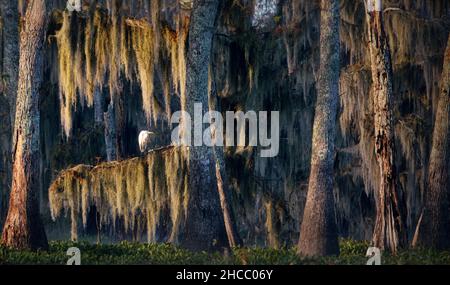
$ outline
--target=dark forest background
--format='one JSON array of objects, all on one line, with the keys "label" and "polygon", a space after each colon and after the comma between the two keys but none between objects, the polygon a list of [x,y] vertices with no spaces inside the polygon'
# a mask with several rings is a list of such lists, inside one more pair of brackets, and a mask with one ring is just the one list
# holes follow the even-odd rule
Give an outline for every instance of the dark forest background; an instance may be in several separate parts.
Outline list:
[{"label": "dark forest background", "polygon": [[[296,244],[308,187],[310,168],[312,129],[316,99],[316,77],[319,65],[320,0],[280,0],[272,14],[265,17],[263,22],[254,22],[252,1],[226,1],[221,4],[217,30],[213,39],[211,74],[221,110],[280,110],[281,139],[279,156],[272,158],[260,158],[257,148],[225,148],[226,167],[238,229],[245,244],[275,247]],[[392,53],[396,155],[395,162],[406,210],[408,237],[412,238],[423,206],[425,186],[444,55],[449,32],[450,1],[446,0],[386,0],[384,23]],[[340,93],[336,147],[334,187],[338,236],[371,240],[375,219],[374,189],[378,187],[378,169],[374,152],[370,62],[364,4],[362,0],[341,0],[340,17],[341,60]],[[40,171],[40,207],[49,239],[70,239],[70,216],[55,222],[51,220],[48,189],[59,172],[78,164],[94,165],[107,160],[103,119],[96,120],[96,110],[77,100],[68,114],[61,116],[61,84],[68,84],[66,90],[70,89],[70,82],[61,83],[61,73],[73,69],[76,74],[84,74],[85,61],[77,67],[77,59],[73,58],[68,70],[62,71],[60,59],[67,50],[60,38],[66,36],[72,43],[70,50],[83,49],[76,44],[86,40],[82,39],[91,10],[68,18],[63,12],[65,1],[49,1],[53,10],[45,48],[44,80],[40,93],[40,143],[41,150]],[[166,76],[170,62],[168,51],[160,51],[152,78],[154,91],[154,117],[150,121],[143,109],[142,95],[143,85],[136,70],[137,59],[131,56],[128,62],[131,72],[120,71],[117,80],[120,84],[124,123],[119,135],[120,151],[117,155],[120,160],[139,156],[138,135],[141,130],[150,130],[159,133],[158,147],[169,144],[170,133],[165,106]],[[13,102],[0,94],[0,226],[5,217],[11,180],[11,118]],[[112,67],[118,59],[107,53],[104,64],[107,69],[98,107],[105,113],[110,102]],[[173,19],[184,12],[170,1],[163,1],[159,17],[162,26],[175,32],[178,24]],[[106,32],[105,39],[111,40],[114,17],[108,9],[108,1],[100,1],[98,31]],[[127,10],[117,12],[124,18],[137,19],[147,17],[140,1],[131,1]],[[180,109],[180,95],[171,80],[169,107],[172,112]],[[87,230],[79,226],[79,236],[96,234],[95,213],[89,213]],[[4,19],[0,31],[0,52],[5,48]],[[70,117],[72,122],[69,137],[61,122]],[[114,240],[124,237],[108,229],[104,233]],[[97,45],[92,51],[97,63],[102,51]],[[168,45],[167,38],[158,39],[161,46]],[[0,71],[4,67],[5,57],[0,56]],[[122,43],[113,41],[107,50]],[[131,25],[127,30],[131,38],[134,29]],[[64,34],[64,26],[71,32]],[[165,233],[158,233],[162,240]]]}]

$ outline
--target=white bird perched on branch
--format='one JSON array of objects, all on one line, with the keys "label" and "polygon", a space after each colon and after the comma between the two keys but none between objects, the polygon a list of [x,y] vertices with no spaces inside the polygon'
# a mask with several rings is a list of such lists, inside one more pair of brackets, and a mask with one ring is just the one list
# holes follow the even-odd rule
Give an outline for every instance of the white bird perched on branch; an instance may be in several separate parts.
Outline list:
[{"label": "white bird perched on branch", "polygon": [[155,133],[148,131],[141,131],[138,138],[139,144],[139,148],[142,153],[145,153],[151,145],[152,139],[154,137]]},{"label": "white bird perched on branch", "polygon": [[82,5],[81,0],[68,0],[66,5],[66,9],[70,12],[74,12],[75,11],[77,12],[81,12],[82,9]]}]

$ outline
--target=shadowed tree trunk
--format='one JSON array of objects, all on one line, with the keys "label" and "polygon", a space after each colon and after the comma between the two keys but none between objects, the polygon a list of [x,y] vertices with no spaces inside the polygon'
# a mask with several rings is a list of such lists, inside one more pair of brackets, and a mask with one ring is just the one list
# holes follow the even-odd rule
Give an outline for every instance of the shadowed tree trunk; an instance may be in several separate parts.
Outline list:
[{"label": "shadowed tree trunk", "polygon": [[45,0],[28,0],[20,34],[20,49],[19,76],[14,133],[12,186],[9,205],[9,209],[2,236],[2,243],[9,247],[24,249],[48,248],[48,244],[39,211],[39,160],[39,93],[43,75],[43,47],[46,30],[46,5]]},{"label": "shadowed tree trunk", "polygon": [[450,181],[449,177],[450,161],[450,37],[449,35],[446,51],[444,57],[444,63],[441,81],[441,87],[436,116],[428,177],[428,188],[425,189],[425,204],[422,221],[418,223],[418,241],[421,245],[442,250],[450,248],[450,225],[449,190]]},{"label": "shadowed tree trunk", "polygon": [[0,121],[2,122],[0,126],[0,154],[1,158],[0,165],[0,226],[3,226],[3,220],[6,216],[8,203],[9,191],[11,184],[11,141],[12,127],[14,123],[15,105],[15,100],[17,92],[17,84],[19,57],[19,33],[18,28],[19,24],[18,5],[17,0],[5,0],[0,2],[0,13],[2,21],[2,30],[1,45],[2,49],[0,53],[2,55],[1,78],[2,80],[0,93],[7,101],[0,103],[4,106],[0,107]]},{"label": "shadowed tree trunk", "polygon": [[18,0],[4,0],[0,2],[0,7],[3,24],[3,38],[1,39],[3,43],[3,62],[2,79],[6,81],[4,92],[9,102],[11,110],[11,119],[12,125],[14,125],[15,103],[17,91],[18,66],[19,62],[19,21]]},{"label": "shadowed tree trunk", "polygon": [[112,161],[119,160],[123,159],[124,150],[123,141],[125,125],[124,102],[121,94],[114,94],[109,104],[106,112],[104,112],[104,133],[107,157],[107,161]]},{"label": "shadowed tree trunk", "polygon": [[[224,151],[224,146],[217,146],[215,144],[213,149],[216,162],[216,170],[217,188],[219,195],[224,221],[229,246],[233,248],[243,246],[243,242],[239,234],[238,228],[231,204],[232,199],[228,182]],[[210,109],[213,110],[221,111],[218,100],[217,89],[215,82],[216,78],[213,71],[214,67],[210,67],[211,74],[211,94],[209,101]],[[217,139],[216,134],[214,131],[212,138],[215,143]]]},{"label": "shadowed tree trunk", "polygon": [[[189,165],[190,171],[189,184],[189,200],[185,233],[180,244],[191,249],[213,249],[222,246],[226,246],[226,236],[217,187],[216,170],[216,162],[212,148],[204,145],[199,146],[193,143],[189,150]],[[202,103],[202,114],[208,112],[208,74],[215,21],[219,4],[219,0],[196,0],[193,7],[190,24],[187,59],[187,78],[186,89],[187,93],[186,104],[187,111],[192,117],[194,113],[194,104]]]},{"label": "shadowed tree trunk", "polygon": [[115,107],[114,108],[115,112],[114,116],[115,118],[116,132],[116,152],[117,160],[121,160],[124,159],[124,152],[125,154],[124,145],[124,131],[126,126],[125,119],[124,101],[123,94],[123,89],[122,91],[121,89],[119,94],[115,94],[114,99],[114,103]]},{"label": "shadowed tree trunk", "polygon": [[317,86],[317,98],[315,118],[313,132],[312,148],[311,169],[307,199],[304,211],[298,246],[298,253],[307,256],[316,256],[335,255],[339,254],[339,249],[335,216],[335,209],[333,191],[334,172],[333,174],[335,143],[337,106],[339,97],[340,48],[339,29],[339,0],[321,0],[320,68]]},{"label": "shadowed tree trunk", "polygon": [[116,115],[115,108],[115,104],[111,101],[106,112],[104,114],[104,132],[106,152],[107,157],[107,161],[112,161],[117,160],[118,156],[117,151],[118,151],[117,146],[117,133],[116,122],[115,113]]},{"label": "shadowed tree trunk", "polygon": [[224,221],[228,242],[230,247],[239,247],[244,245],[240,237],[235,219],[233,213],[231,205],[231,194],[229,191],[229,187],[225,167],[226,167],[224,155],[222,147],[214,147],[214,154],[216,158],[216,173],[217,185]]},{"label": "shadowed tree trunk", "polygon": [[369,36],[369,45],[371,61],[374,114],[376,156],[380,172],[380,180],[379,189],[375,190],[376,206],[376,219],[373,237],[373,245],[379,248],[395,253],[406,241],[406,232],[404,229],[404,217],[402,211],[401,199],[397,183],[396,173],[394,163],[394,152],[395,148],[394,135],[393,113],[392,109],[393,101],[393,89],[392,84],[393,76],[390,51],[385,32],[383,22],[383,17],[382,4],[381,0],[367,0],[367,21]]},{"label": "shadowed tree trunk", "polygon": [[96,124],[102,124],[104,120],[103,104],[103,100],[102,95],[100,88],[96,87],[94,91],[94,120]]}]

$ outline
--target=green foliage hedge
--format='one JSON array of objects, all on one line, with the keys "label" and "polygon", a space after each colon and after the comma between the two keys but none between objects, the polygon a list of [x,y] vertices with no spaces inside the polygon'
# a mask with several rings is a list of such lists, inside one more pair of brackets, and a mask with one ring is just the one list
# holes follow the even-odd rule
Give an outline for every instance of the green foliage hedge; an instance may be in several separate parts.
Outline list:
[{"label": "green foliage hedge", "polygon": [[[369,246],[369,242],[359,242],[348,240],[340,240],[341,255],[337,257],[315,258],[301,258],[296,253],[295,248],[272,249],[266,248],[241,248],[235,249],[230,252],[218,252],[214,253],[200,252],[191,252],[169,244],[143,244],[124,242],[117,244],[105,244],[97,245],[84,242],[78,243],[63,241],[51,241],[49,251],[39,251],[35,252],[12,250],[0,246],[0,264],[25,264],[29,265],[40,264],[65,264],[69,258],[66,254],[67,249],[71,247],[78,247],[81,252],[81,263],[85,265],[103,265],[107,264],[118,265],[200,265],[204,264],[221,265],[330,265],[364,265],[367,260],[365,254]],[[439,252],[423,249],[403,250],[396,256],[384,254],[382,258],[382,264],[392,264],[396,265],[411,264],[445,264],[450,265],[450,251]]]}]

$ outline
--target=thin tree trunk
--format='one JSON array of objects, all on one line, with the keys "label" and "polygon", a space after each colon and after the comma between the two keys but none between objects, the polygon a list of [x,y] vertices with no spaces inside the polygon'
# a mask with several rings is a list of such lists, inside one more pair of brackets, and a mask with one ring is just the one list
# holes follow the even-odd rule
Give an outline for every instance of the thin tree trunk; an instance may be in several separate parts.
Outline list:
[{"label": "thin tree trunk", "polygon": [[125,151],[124,150],[124,141],[125,119],[125,115],[123,93],[122,89],[121,87],[120,93],[115,94],[114,97],[114,108],[115,112],[114,116],[115,118],[116,134],[116,159],[119,160],[123,159]]},{"label": "thin tree trunk", "polygon": [[229,245],[231,248],[240,247],[244,245],[240,237],[235,219],[234,218],[232,209],[231,204],[231,194],[229,191],[229,186],[227,180],[226,169],[224,155],[222,147],[214,147],[214,154],[216,158],[216,170],[217,188],[219,196],[220,202],[221,207],[224,219],[225,228],[228,240]]},{"label": "thin tree trunk", "polygon": [[[224,220],[225,227],[230,248],[240,247],[243,246],[243,242],[239,234],[237,223],[233,214],[232,203],[232,199],[228,182],[224,151],[224,146],[217,146],[215,145],[213,149],[216,162],[216,171],[217,187]],[[214,68],[211,64],[210,70],[211,90],[209,101],[209,106],[211,110],[216,110],[220,112],[221,108],[218,100],[217,89],[215,82],[216,78],[213,72]],[[212,136],[213,141],[216,141],[215,132]]]},{"label": "thin tree trunk", "polygon": [[311,167],[308,192],[301,227],[298,249],[299,254],[307,256],[322,256],[339,254],[339,249],[335,216],[335,209],[333,192],[334,170],[333,172],[335,144],[337,106],[339,97],[340,48],[339,29],[339,0],[321,0],[320,65],[319,77],[317,85],[317,101],[313,133]]},{"label": "thin tree trunk", "polygon": [[122,96],[122,94],[116,93],[113,94],[106,112],[103,112],[103,105],[102,96],[100,91],[97,87],[94,94],[94,117],[97,124],[103,124],[107,161],[121,160],[123,158],[124,148],[123,142],[124,134],[123,134],[125,126],[124,103]]},{"label": "thin tree trunk", "polygon": [[382,4],[381,0],[368,0],[367,5],[367,20],[369,36],[369,45],[371,60],[372,79],[373,83],[375,136],[376,156],[380,171],[380,182],[379,189],[375,192],[376,202],[376,219],[373,237],[374,246],[395,253],[406,241],[406,233],[404,229],[404,221],[402,209],[394,163],[394,153],[395,147],[394,134],[393,113],[392,109],[393,101],[393,88],[392,86],[393,76],[390,51],[384,29],[383,20]]},{"label": "thin tree trunk", "polygon": [[[181,245],[191,249],[204,249],[208,250],[227,245],[223,219],[217,187],[216,170],[216,162],[212,148],[203,145],[199,146],[192,145],[189,149],[189,166],[190,170],[189,181],[189,198],[185,232],[182,238]],[[191,116],[194,114],[194,103],[201,103],[203,114],[208,112],[208,70],[210,59],[215,20],[219,4],[219,0],[195,0],[191,16],[189,39],[189,47],[187,57],[187,81],[186,85],[187,95],[186,107]]]},{"label": "thin tree trunk", "polygon": [[43,75],[43,47],[46,30],[46,5],[45,0],[35,0],[28,2],[20,35],[20,49],[19,76],[14,135],[13,158],[13,170],[12,187],[7,218],[4,227],[2,237],[2,243],[7,246],[15,248],[26,249],[48,248],[45,231],[39,214],[39,163],[40,159],[39,138],[39,93]]},{"label": "thin tree trunk", "polygon": [[437,109],[430,160],[428,179],[428,187],[425,194],[425,205],[423,215],[423,220],[418,226],[418,241],[421,245],[442,250],[450,248],[450,214],[449,201],[450,197],[449,192],[450,179],[449,175],[450,163],[450,35],[444,57],[444,63],[441,81],[441,89]]},{"label": "thin tree trunk", "polygon": [[102,124],[104,120],[103,103],[103,96],[101,91],[100,88],[96,87],[95,86],[94,93],[94,120],[96,124]]},{"label": "thin tree trunk", "polygon": [[106,151],[107,157],[107,161],[113,161],[117,160],[117,133],[116,129],[115,110],[115,106],[112,100],[108,106],[107,112],[104,113],[104,132]]}]

